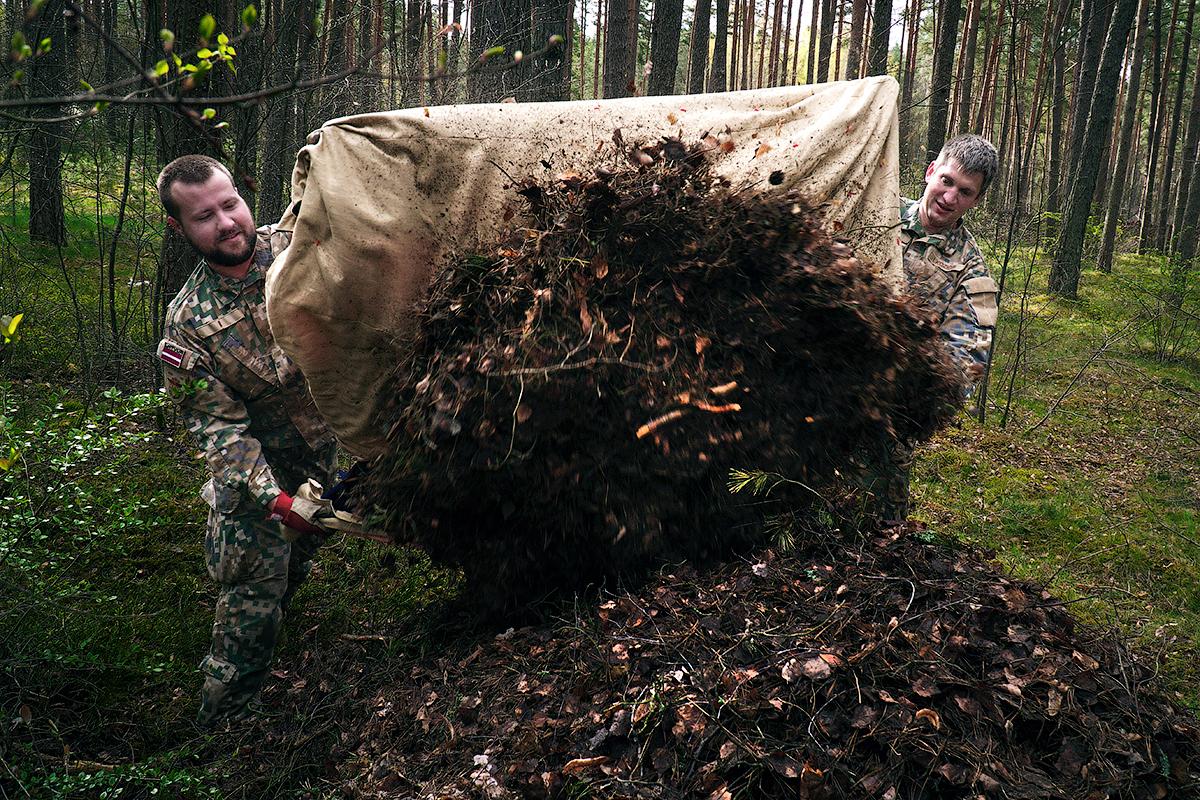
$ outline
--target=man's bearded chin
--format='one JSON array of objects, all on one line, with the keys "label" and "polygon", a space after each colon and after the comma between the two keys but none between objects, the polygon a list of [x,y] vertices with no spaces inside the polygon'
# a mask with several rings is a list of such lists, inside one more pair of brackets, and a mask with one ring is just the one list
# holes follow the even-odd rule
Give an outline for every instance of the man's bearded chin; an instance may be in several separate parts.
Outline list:
[{"label": "man's bearded chin", "polygon": [[221,266],[234,267],[245,263],[253,254],[255,248],[256,240],[254,236],[242,233],[245,245],[239,252],[233,253],[215,248],[207,252],[193,246],[207,262]]}]

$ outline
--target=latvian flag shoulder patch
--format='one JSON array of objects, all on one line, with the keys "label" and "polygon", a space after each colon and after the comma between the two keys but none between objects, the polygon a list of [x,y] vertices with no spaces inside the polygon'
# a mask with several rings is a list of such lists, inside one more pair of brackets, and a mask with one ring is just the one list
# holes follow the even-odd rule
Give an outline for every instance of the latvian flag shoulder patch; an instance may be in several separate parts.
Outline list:
[{"label": "latvian flag shoulder patch", "polygon": [[169,339],[164,339],[158,344],[157,355],[163,362],[172,367],[185,371],[191,371],[199,357],[197,353]]}]

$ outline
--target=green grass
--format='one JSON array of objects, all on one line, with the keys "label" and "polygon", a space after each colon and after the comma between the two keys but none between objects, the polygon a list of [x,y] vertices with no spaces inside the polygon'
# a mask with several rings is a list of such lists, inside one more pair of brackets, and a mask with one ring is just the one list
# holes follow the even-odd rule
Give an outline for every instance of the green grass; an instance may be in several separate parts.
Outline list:
[{"label": "green grass", "polygon": [[[1200,429],[1200,377],[1193,361],[1162,362],[1156,358],[1152,325],[1129,326],[1147,291],[1162,280],[1158,259],[1122,258],[1113,276],[1086,270],[1079,300],[1067,302],[1033,293],[1028,306],[1040,316],[1029,323],[1027,334],[1034,350],[1024,367],[1006,427],[999,427],[1005,395],[1002,388],[1013,363],[1019,296],[1014,292],[1005,297],[986,427],[968,420],[920,452],[914,480],[915,515],[966,541],[994,549],[1001,562],[1018,575],[1046,582],[1087,621],[1116,626],[1148,651],[1164,653],[1164,679],[1188,705],[1200,706],[1200,667],[1193,658],[1200,645],[1200,450],[1194,436]],[[1032,288],[1045,287],[1045,263],[1035,263]],[[1014,263],[1019,271],[1028,267],[1030,252],[1020,251]],[[1112,333],[1127,328],[1130,335],[1112,342]]]}]

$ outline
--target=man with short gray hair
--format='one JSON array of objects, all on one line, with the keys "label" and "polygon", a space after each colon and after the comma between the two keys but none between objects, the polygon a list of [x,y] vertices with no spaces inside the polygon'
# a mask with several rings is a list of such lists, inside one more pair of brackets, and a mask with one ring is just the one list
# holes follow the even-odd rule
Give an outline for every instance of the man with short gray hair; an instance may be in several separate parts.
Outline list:
[{"label": "man with short gray hair", "polygon": [[[925,170],[925,189],[919,200],[902,199],[899,240],[903,250],[903,265],[907,292],[927,303],[934,313],[942,337],[954,361],[961,367],[967,380],[967,395],[972,394],[983,376],[989,358],[998,311],[998,287],[989,272],[976,240],[963,224],[963,216],[976,205],[998,172],[998,153],[992,144],[978,135],[966,134],[954,137],[944,145],[937,158]],[[867,480],[877,515],[885,520],[903,520],[908,516],[909,482],[913,453],[910,447],[896,442]]]}]

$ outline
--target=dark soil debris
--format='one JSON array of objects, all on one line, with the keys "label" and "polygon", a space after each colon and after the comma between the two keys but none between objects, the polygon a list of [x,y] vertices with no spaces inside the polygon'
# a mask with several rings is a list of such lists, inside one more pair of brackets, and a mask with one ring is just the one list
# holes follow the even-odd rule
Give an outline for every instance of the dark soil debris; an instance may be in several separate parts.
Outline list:
[{"label": "dark soil debris", "polygon": [[489,254],[461,258],[441,272],[420,310],[420,330],[412,357],[398,367],[389,454],[377,463],[370,501],[387,512],[387,527],[441,561],[463,566],[475,597],[496,608],[616,575],[629,576],[666,557],[707,558],[752,542],[759,511],[725,486],[732,467],[763,470],[792,478],[774,496],[797,509],[818,505],[860,454],[896,438],[912,442],[927,438],[951,418],[961,395],[960,377],[945,355],[926,311],[900,298],[843,243],[832,239],[799,197],[764,185],[735,187],[711,174],[703,146],[667,139],[655,145],[616,146],[610,168],[515,187],[529,208],[525,221]]},{"label": "dark soil debris", "polygon": [[684,567],[635,593],[612,596],[592,611],[552,628],[526,628],[501,634],[492,641],[414,666],[406,684],[379,692],[356,754],[342,765],[344,793],[354,797],[556,797],[1061,798],[1065,799],[1196,797],[1200,728],[1154,690],[1148,667],[1105,633],[1076,623],[1063,604],[1034,584],[1009,579],[977,553],[933,543],[914,525],[858,542],[835,536],[809,539],[802,550],[697,574]]}]

